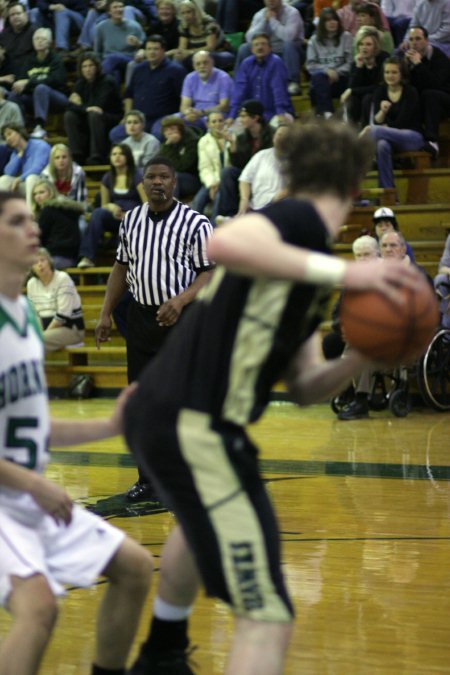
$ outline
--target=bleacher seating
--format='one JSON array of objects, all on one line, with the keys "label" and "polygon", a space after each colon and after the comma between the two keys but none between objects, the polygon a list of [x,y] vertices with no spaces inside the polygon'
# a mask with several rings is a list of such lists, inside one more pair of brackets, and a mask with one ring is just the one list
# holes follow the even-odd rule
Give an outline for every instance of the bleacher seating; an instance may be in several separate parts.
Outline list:
[{"label": "bleacher seating", "polygon": [[[396,158],[399,163],[395,173],[397,190],[378,188],[376,170],[370,171],[364,182],[359,199],[359,205],[355,206],[341,232],[334,251],[340,256],[351,258],[351,242],[362,233],[372,229],[372,216],[375,205],[385,205],[394,208],[401,231],[412,246],[418,263],[432,276],[436,273],[437,267],[450,226],[450,181],[450,122],[446,121],[441,126],[440,146],[441,152],[439,159],[432,162],[429,155],[423,152],[403,153]],[[46,359],[46,371],[50,387],[55,390],[65,391],[73,374],[88,373],[93,376],[95,386],[100,393],[109,393],[126,385],[126,344],[114,326],[111,341],[98,350],[95,346],[94,333],[105,291],[107,278],[114,258],[114,250],[102,252],[100,267],[84,269],[72,268],[67,270],[75,280],[82,300],[86,326],[86,336],[83,346],[69,348],[48,355]],[[99,189],[99,183],[108,166],[86,166],[88,199],[91,203]],[[305,117],[309,112],[310,104],[305,85],[302,85],[302,94],[293,97],[294,107],[299,117]],[[51,116],[48,128],[51,143],[66,142],[59,117]],[[322,325],[323,332],[329,330],[330,322],[328,317]],[[336,297],[336,293],[330,301],[330,309]]]}]

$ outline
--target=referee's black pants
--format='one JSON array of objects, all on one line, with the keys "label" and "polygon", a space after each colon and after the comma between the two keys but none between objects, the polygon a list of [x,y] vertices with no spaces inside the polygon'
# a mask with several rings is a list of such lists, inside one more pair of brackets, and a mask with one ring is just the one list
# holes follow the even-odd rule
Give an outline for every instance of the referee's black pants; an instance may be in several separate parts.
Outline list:
[{"label": "referee's black pants", "polygon": [[[131,298],[128,309],[127,318],[127,338],[126,342],[127,352],[127,366],[128,382],[130,383],[138,379],[140,374],[144,368],[156,354],[164,342],[172,327],[163,327],[158,325],[156,317],[159,306],[143,306]],[[142,482],[149,482],[141,469],[138,465],[139,480]]]}]

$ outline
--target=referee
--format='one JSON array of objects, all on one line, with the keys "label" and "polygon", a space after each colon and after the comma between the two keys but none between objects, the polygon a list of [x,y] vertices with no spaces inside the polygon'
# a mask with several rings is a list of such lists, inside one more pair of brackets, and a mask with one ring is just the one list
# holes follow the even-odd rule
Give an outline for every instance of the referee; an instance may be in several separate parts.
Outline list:
[{"label": "referee", "polygon": [[[175,169],[169,160],[161,156],[155,156],[144,167],[143,184],[147,199],[146,203],[126,213],[120,227],[118,248],[115,262],[108,280],[104,301],[95,333],[97,347],[109,338],[112,324],[111,313],[128,287],[131,295],[127,318],[127,366],[129,383],[136,380],[143,368],[160,348],[172,326],[177,322],[184,307],[191,302],[209,279],[212,267],[207,255],[206,244],[212,232],[212,226],[208,219],[174,198],[173,193],[176,184]],[[152,487],[139,468],[139,479],[126,493],[127,500],[135,502],[155,498]]]}]

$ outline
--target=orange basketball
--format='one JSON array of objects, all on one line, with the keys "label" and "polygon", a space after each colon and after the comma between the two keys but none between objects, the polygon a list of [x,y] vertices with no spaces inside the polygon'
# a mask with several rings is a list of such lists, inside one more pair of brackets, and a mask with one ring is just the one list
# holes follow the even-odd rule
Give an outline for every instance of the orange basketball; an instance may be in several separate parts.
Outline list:
[{"label": "orange basketball", "polygon": [[390,365],[408,364],[415,360],[425,351],[435,332],[439,322],[439,313],[437,299],[431,286],[424,277],[423,281],[417,289],[403,288],[401,291],[406,301],[401,305],[395,304],[377,291],[365,291],[361,292],[347,291],[343,294],[340,309],[340,320],[344,338],[349,345],[371,359]]}]

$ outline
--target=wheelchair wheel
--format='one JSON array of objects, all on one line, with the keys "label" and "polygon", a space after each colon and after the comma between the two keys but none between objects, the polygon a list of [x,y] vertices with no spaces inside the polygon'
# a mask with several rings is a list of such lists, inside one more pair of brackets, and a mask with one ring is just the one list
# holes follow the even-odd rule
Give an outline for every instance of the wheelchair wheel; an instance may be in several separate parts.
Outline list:
[{"label": "wheelchair wheel", "polygon": [[411,402],[409,397],[408,392],[405,388],[398,388],[393,391],[390,395],[389,400],[389,408],[393,415],[397,417],[406,417],[411,410]]},{"label": "wheelchair wheel", "polygon": [[444,329],[438,332],[434,337],[429,346],[419,365],[418,380],[420,391],[425,402],[436,410],[441,411],[450,410],[450,330]]}]

